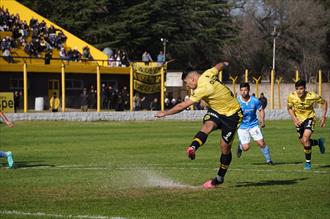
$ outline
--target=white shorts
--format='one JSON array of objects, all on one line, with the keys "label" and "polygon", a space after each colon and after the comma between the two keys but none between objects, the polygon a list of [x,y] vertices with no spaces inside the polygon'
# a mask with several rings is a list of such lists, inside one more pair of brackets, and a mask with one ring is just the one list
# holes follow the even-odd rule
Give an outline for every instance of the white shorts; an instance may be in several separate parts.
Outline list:
[{"label": "white shorts", "polygon": [[259,127],[260,126],[254,126],[256,127],[245,129],[243,129],[239,128],[237,132],[238,134],[239,139],[241,144],[246,144],[250,143],[252,137],[254,141],[262,140],[263,138],[262,132],[261,131]]}]

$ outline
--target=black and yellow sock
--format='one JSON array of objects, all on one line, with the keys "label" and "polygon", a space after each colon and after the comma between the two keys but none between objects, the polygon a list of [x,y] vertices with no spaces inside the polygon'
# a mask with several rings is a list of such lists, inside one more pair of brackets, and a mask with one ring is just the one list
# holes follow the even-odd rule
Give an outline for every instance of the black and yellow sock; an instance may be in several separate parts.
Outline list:
[{"label": "black and yellow sock", "polygon": [[201,131],[199,131],[194,137],[193,142],[192,140],[191,146],[194,147],[195,151],[196,150],[206,142],[208,136],[209,135]]},{"label": "black and yellow sock", "polygon": [[212,180],[212,184],[214,184],[214,185],[223,183],[225,174],[226,174],[227,170],[228,169],[232,159],[232,155],[231,151],[228,155],[221,154],[220,161],[220,167],[218,171],[218,176],[216,177]]},{"label": "black and yellow sock", "polygon": [[311,146],[307,145],[309,146],[304,146],[304,150],[306,162],[311,162],[311,158],[312,152]]},{"label": "black and yellow sock", "polygon": [[319,144],[319,141],[315,139],[310,139],[310,146],[314,146]]}]

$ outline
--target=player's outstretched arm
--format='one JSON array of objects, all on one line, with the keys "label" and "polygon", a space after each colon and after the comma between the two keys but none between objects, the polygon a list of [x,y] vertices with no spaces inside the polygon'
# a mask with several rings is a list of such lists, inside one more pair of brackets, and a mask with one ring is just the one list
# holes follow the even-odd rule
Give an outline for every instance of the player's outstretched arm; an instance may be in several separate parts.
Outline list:
[{"label": "player's outstretched arm", "polygon": [[327,114],[328,105],[327,101],[325,101],[322,107],[322,114],[321,116],[320,127],[325,127]]},{"label": "player's outstretched arm", "polygon": [[13,127],[14,126],[13,123],[10,122],[4,114],[0,111],[0,116],[5,124],[9,127]]},{"label": "player's outstretched arm", "polygon": [[180,112],[192,105],[195,103],[192,100],[188,99],[187,100],[176,105],[170,109],[166,111],[162,112],[163,111],[160,111],[154,116],[158,118],[164,117],[166,116],[175,114]]}]

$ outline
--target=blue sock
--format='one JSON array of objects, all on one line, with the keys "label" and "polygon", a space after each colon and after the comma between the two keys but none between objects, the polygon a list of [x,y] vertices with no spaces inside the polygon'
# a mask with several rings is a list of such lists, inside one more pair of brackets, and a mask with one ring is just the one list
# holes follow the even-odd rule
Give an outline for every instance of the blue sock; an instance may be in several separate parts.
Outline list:
[{"label": "blue sock", "polygon": [[268,145],[267,144],[264,148],[260,148],[260,150],[264,156],[266,161],[267,162],[271,161],[270,152]]},{"label": "blue sock", "polygon": [[7,157],[7,153],[3,151],[0,151],[0,157],[8,158]]}]

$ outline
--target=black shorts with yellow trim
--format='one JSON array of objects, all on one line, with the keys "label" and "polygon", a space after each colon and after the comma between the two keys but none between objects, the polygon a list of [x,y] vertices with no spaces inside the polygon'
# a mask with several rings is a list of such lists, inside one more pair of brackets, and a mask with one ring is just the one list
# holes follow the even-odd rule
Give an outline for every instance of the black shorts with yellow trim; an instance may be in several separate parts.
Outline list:
[{"label": "black shorts with yellow trim", "polygon": [[241,109],[232,115],[231,116],[227,116],[220,114],[215,111],[211,109],[209,109],[203,119],[203,123],[207,121],[212,121],[217,125],[217,129],[221,129],[222,131],[221,136],[224,141],[229,144],[231,144],[234,138],[236,132],[242,120],[243,116]]},{"label": "black shorts with yellow trim", "polygon": [[315,119],[313,118],[309,118],[305,120],[304,120],[299,127],[296,127],[297,133],[298,133],[299,139],[301,139],[303,135],[305,130],[307,130],[307,129],[312,131],[313,133],[315,124]]}]

